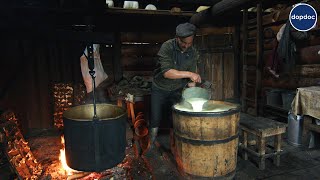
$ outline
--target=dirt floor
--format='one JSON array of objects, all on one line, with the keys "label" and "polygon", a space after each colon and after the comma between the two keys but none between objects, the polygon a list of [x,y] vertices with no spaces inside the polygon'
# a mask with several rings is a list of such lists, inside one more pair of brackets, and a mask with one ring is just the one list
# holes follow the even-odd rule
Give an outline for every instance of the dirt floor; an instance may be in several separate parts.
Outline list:
[{"label": "dirt floor", "polygon": [[[76,173],[68,176],[61,168],[60,160],[58,159],[61,146],[60,139],[60,132],[53,130],[46,130],[40,131],[27,138],[33,153],[37,159],[44,167],[44,172],[41,179],[117,179],[157,179],[161,180],[180,179],[188,179],[177,170],[175,161],[169,147],[169,131],[161,128],[157,141],[157,149],[153,156],[141,156],[137,155],[137,150],[133,141],[133,133],[129,125],[127,128],[127,143],[126,156],[121,164],[113,168],[97,173]],[[248,161],[243,160],[239,153],[237,161],[236,173],[234,179],[240,180],[261,179],[279,180],[290,179],[304,179],[309,180],[316,179],[320,179],[320,149],[309,149],[305,147],[295,147],[288,145],[284,136],[283,141],[281,159],[281,163],[279,167],[274,166],[270,158],[266,160],[266,166],[265,170],[258,170],[256,163],[256,159],[249,158]],[[9,164],[2,161],[0,172],[0,179],[13,179],[16,177],[10,169]]]}]

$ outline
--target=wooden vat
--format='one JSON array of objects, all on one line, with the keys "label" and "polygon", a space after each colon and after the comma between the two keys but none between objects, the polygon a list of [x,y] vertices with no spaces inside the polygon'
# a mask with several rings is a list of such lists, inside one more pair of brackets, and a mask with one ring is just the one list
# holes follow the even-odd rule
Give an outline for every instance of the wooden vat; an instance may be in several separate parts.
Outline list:
[{"label": "wooden vat", "polygon": [[216,112],[193,112],[180,110],[173,107],[173,116],[174,138],[173,152],[179,169],[187,175],[193,177],[207,177],[215,179],[218,178],[230,179],[234,178],[237,161],[238,139],[238,132],[240,112],[239,106],[230,103],[219,101],[210,101],[211,104],[227,105],[233,108],[224,111]]}]

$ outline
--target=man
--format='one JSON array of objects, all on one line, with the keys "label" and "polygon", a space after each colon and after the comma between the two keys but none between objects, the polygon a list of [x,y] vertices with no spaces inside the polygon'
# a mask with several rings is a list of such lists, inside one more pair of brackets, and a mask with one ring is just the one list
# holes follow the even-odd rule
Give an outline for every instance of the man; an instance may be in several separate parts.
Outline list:
[{"label": "man", "polygon": [[195,86],[195,83],[200,83],[201,79],[200,75],[196,73],[196,67],[198,58],[198,54],[196,50],[193,46],[193,41],[196,30],[196,28],[193,24],[187,23],[177,25],[176,30],[176,37],[163,43],[158,53],[159,59],[154,74],[151,96],[151,109],[150,132],[151,149],[152,147],[153,149],[156,136],[157,136],[159,126],[162,119],[169,120],[168,118],[171,114],[171,106],[179,101],[180,101],[182,89],[188,85],[190,87]]},{"label": "man", "polygon": [[[105,72],[102,64],[99,51],[101,45],[97,44],[93,44],[94,65],[95,77],[95,82],[96,90],[95,88],[96,102],[99,103],[105,103],[109,101],[106,94],[106,89],[110,84],[108,77],[108,76]],[[88,62],[87,55],[88,57],[87,49],[88,48],[86,48],[83,53],[83,54],[80,58],[80,63],[83,80],[86,87],[87,95],[86,93],[85,102],[87,104],[93,103],[93,93],[92,78],[90,74],[89,73],[90,70],[88,66]]]}]

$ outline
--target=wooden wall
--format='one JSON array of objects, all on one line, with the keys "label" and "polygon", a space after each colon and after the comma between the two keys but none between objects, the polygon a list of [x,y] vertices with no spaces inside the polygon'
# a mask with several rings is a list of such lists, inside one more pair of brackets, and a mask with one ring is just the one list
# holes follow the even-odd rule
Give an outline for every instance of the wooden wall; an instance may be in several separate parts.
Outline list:
[{"label": "wooden wall", "polygon": [[[297,47],[297,57],[296,64],[294,68],[292,73],[288,76],[284,76],[280,70],[280,78],[275,78],[266,73],[265,69],[262,74],[262,91],[260,95],[263,102],[259,102],[265,105],[266,101],[265,92],[270,89],[295,90],[299,87],[304,87],[318,85],[320,84],[320,57],[319,53],[320,47],[320,36],[319,19],[318,24],[316,28],[309,31],[310,39],[296,43]],[[264,37],[263,60],[263,64],[264,68],[268,59],[272,54],[272,50],[275,45],[274,41],[276,37],[275,36],[278,32],[282,25],[285,24],[288,19],[291,7],[286,8],[267,15],[263,16]],[[257,32],[255,24],[256,23],[256,19],[249,20],[248,49],[249,54],[246,62],[250,65],[254,65],[256,62],[255,52],[257,46],[255,42],[256,38],[256,32]],[[317,1],[313,1],[309,3],[316,9],[319,14],[320,11],[320,5]],[[251,74],[248,74],[248,81],[255,81],[255,73]],[[282,113],[284,117],[285,117],[287,111]]]},{"label": "wooden wall", "polygon": [[195,40],[195,44],[200,52],[200,61],[198,64],[198,70],[202,78],[202,79],[212,82],[212,87],[211,98],[215,100],[220,100],[233,99],[235,95],[235,89],[234,84],[235,80],[235,70],[233,42],[233,35],[232,37],[233,28],[212,28],[208,29],[200,29],[198,35]]},{"label": "wooden wall", "polygon": [[130,32],[121,33],[121,61],[122,65],[123,73],[125,77],[132,77],[136,75],[147,77],[151,77],[157,61],[157,53],[160,48],[162,43],[169,39],[174,37],[174,34],[166,33],[160,33],[142,32],[136,33]]},{"label": "wooden wall", "polygon": [[[319,26],[318,27],[309,31],[310,39],[305,41],[300,42],[296,43],[297,47],[298,56],[294,70],[294,72],[290,78],[282,79],[283,78],[276,79],[263,74],[263,80],[262,85],[265,87],[281,88],[294,89],[300,87],[309,86],[317,84],[318,80],[316,79],[320,78],[319,68],[320,66],[320,56],[318,53],[320,49],[320,45]],[[272,49],[274,48],[274,44],[271,42],[276,38],[269,32],[272,31],[276,35],[281,27],[288,19],[291,7],[286,8],[278,12],[263,16],[264,34],[264,63],[271,55]],[[256,36],[256,29],[252,28],[249,33],[249,38],[254,39]],[[320,3],[313,2],[309,3],[320,13]],[[256,45],[254,42],[249,44],[248,51],[255,52]],[[249,56],[248,63],[255,63],[255,56],[251,60]],[[254,23],[254,20],[250,21]]]},{"label": "wooden wall", "polygon": [[115,74],[114,69],[114,52],[113,45],[110,44],[100,45],[100,54],[102,61],[101,61],[103,65],[105,71],[108,75],[108,79],[109,77],[113,82]]},{"label": "wooden wall", "polygon": [[[212,99],[217,100],[233,99],[235,90],[234,86],[235,78],[235,71],[233,47],[233,28],[226,27],[222,28],[205,28],[197,30],[197,35],[194,42],[200,53],[200,60],[198,64],[198,71],[201,75],[203,80],[207,80],[212,83]],[[162,43],[169,39],[174,38],[174,34],[164,33],[132,33],[128,32],[121,34],[121,60],[123,71],[125,77],[131,77],[135,75],[139,75],[147,77],[152,77],[152,73],[157,61],[157,53],[160,48]]]}]

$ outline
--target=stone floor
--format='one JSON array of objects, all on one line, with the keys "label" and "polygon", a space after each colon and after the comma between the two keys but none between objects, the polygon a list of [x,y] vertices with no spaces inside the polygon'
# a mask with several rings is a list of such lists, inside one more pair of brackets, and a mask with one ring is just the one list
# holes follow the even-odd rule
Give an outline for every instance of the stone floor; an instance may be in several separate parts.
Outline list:
[{"label": "stone floor", "polygon": [[[284,135],[281,158],[281,165],[277,167],[273,165],[271,160],[267,159],[266,162],[266,170],[259,170],[255,163],[255,159],[244,160],[238,155],[236,174],[234,179],[240,180],[261,179],[275,180],[294,179],[303,179],[307,180],[320,179],[320,149],[309,149],[305,147],[294,147],[287,144],[285,135]],[[161,129],[157,140],[158,148],[157,155],[152,157],[137,156],[132,141],[132,132],[129,126],[127,132],[128,146],[126,151],[127,155],[124,161],[126,161],[125,165],[119,166],[114,170],[113,174],[109,172],[109,175],[98,179],[152,179],[167,180],[174,179],[186,179],[186,177],[181,175],[178,171],[172,154],[171,154],[169,146],[169,130]],[[49,176],[45,176],[40,179],[71,179],[70,177],[60,174],[58,170],[51,170],[57,167],[53,164],[58,163],[58,160],[60,134],[53,131],[43,130],[41,133],[35,134],[27,139],[34,154],[40,163],[42,163],[47,173],[51,167],[50,171],[56,173]],[[0,180],[15,179],[16,177],[12,171],[11,171],[8,163],[0,164]],[[91,179],[87,176],[79,179]]]},{"label": "stone floor", "polygon": [[[240,152],[238,155],[237,165],[235,179],[239,180],[262,179],[274,180],[295,179],[303,179],[307,180],[320,179],[320,149],[309,149],[305,147],[294,147],[288,144],[287,141],[286,136],[284,136],[282,146],[281,163],[279,167],[274,166],[271,159],[266,159],[266,166],[265,170],[259,170],[256,163],[256,159],[252,159],[249,155],[249,159],[250,160],[246,161],[240,156]],[[167,155],[172,156],[172,155],[169,151],[169,137],[168,133],[164,132],[159,135],[158,141],[161,145],[162,152]],[[170,164],[174,164],[174,159],[167,163]],[[184,178],[178,175],[179,177]]]}]

